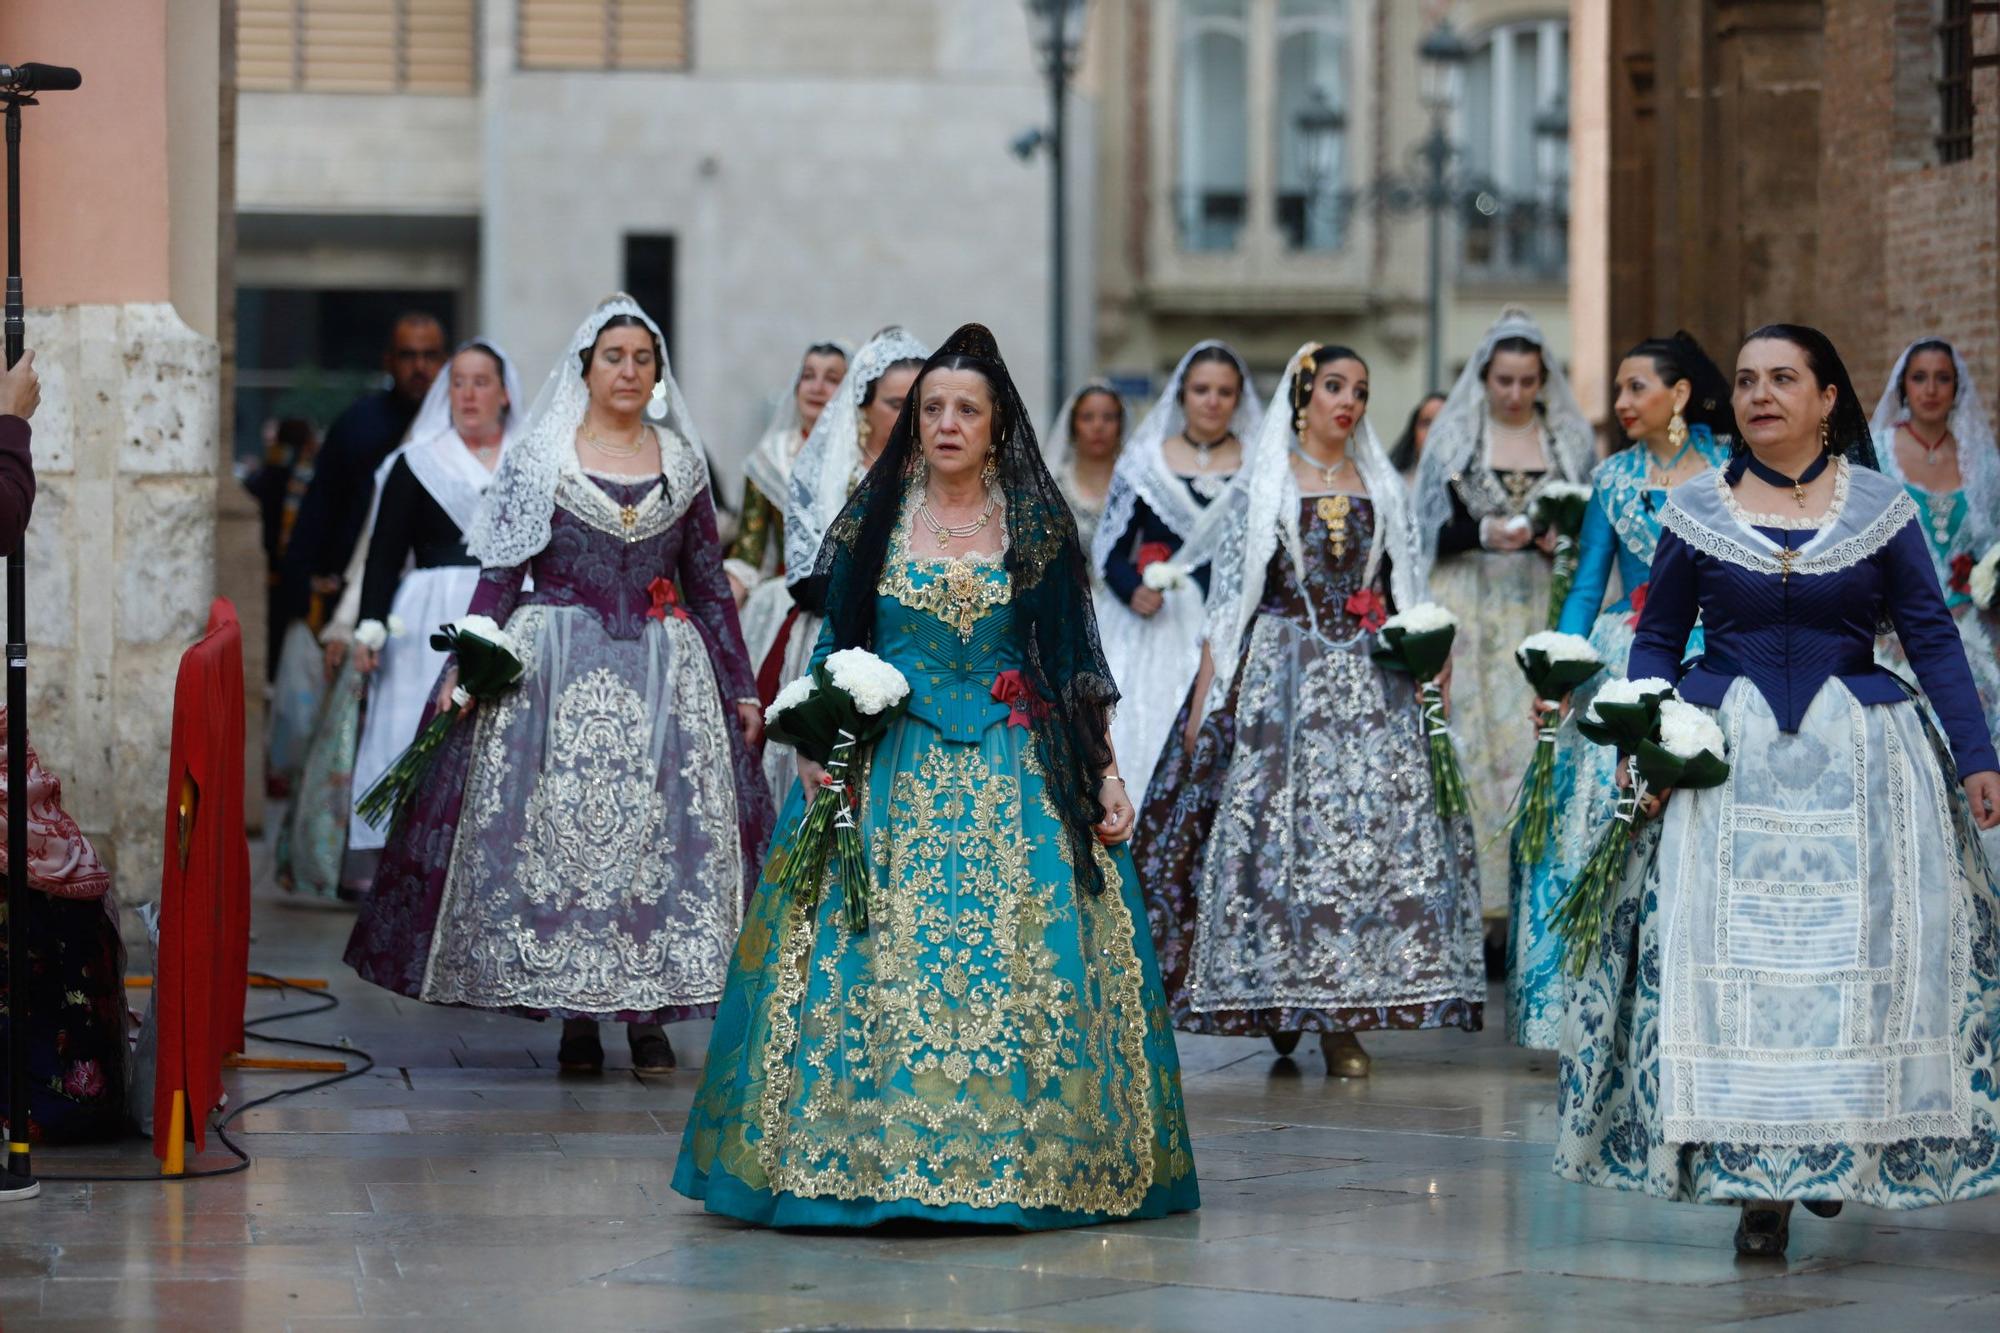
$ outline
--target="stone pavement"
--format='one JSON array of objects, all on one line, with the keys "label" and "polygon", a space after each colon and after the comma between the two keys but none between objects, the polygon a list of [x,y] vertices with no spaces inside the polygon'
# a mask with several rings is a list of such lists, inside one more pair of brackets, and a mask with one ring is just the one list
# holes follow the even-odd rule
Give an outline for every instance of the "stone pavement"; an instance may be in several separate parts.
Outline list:
[{"label": "stone pavement", "polygon": [[[1734,1212],[1584,1189],[1549,1174],[1553,1058],[1511,1050],[1496,1032],[1371,1035],[1372,1080],[1329,1081],[1311,1040],[1291,1062],[1246,1039],[1182,1038],[1204,1207],[1196,1215],[1035,1236],[909,1227],[867,1234],[769,1233],[705,1215],[667,1187],[695,1074],[642,1080],[615,1066],[596,1079],[558,1079],[553,1025],[414,1004],[358,983],[337,961],[351,915],[270,898],[259,902],[252,966],[281,974],[329,976],[343,1007],[284,1029],[324,1039],[349,1038],[380,1062],[368,1077],[246,1114],[239,1137],[255,1164],[240,1176],[178,1184],[50,1184],[41,1200],[0,1210],[0,1326],[90,1328],[515,1330],[882,1328],[1252,1330],[1679,1327],[1748,1322],[1769,1330],[1966,1330],[2000,1326],[2000,1199],[1898,1215],[1851,1207],[1836,1221],[1796,1215],[1789,1263],[1737,1261],[1730,1246]],[[35,1160],[43,1173],[150,1169],[145,1144],[44,1151]],[[684,1061],[700,1060],[706,1024],[669,1030]],[[280,1076],[232,1076],[239,1099],[281,1086]],[[612,1065],[626,1063],[621,1032],[605,1030]],[[294,1003],[259,991],[253,1014]]]}]

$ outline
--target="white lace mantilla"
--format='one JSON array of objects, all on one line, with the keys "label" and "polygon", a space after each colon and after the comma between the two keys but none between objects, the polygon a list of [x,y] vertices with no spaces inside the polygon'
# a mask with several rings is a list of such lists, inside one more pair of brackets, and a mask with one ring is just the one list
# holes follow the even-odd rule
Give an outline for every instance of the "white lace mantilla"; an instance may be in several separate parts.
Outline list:
[{"label": "white lace mantilla", "polygon": [[[1918,516],[1913,502],[1901,488],[1875,472],[1853,469],[1845,459],[1838,460],[1834,503],[1825,514],[1805,521],[1747,513],[1738,505],[1724,473],[1705,474],[1674,488],[1662,518],[1662,526],[1698,551],[1763,575],[1821,575],[1835,573],[1871,558]],[[1817,533],[1787,560],[1780,555],[1784,549],[1757,530],[1758,526],[1813,530]]]},{"label": "white lace mantilla", "polygon": [[1970,962],[1968,865],[1979,864],[1958,837],[1947,781],[1914,704],[1863,706],[1837,677],[1823,685],[1795,734],[1785,734],[1753,682],[1737,680],[1717,714],[1729,740],[1732,773],[1722,787],[1681,793],[1668,808],[1660,846],[1662,956],[1661,1110],[1666,1141],[1793,1145],[1894,1142],[1917,1136],[1964,1137],[1970,1130],[1965,1080],[1958,1076],[1955,1044]]}]

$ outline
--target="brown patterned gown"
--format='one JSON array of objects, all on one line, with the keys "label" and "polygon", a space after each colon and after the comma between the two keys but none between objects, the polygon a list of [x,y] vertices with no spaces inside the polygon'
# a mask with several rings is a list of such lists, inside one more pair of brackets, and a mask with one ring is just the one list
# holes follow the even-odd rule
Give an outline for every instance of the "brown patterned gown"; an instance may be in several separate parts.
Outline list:
[{"label": "brown patterned gown", "polygon": [[[1329,494],[1301,500],[1302,581],[1282,545],[1273,557],[1230,691],[1203,719],[1191,755],[1184,744],[1186,703],[1146,797],[1134,847],[1174,1022],[1180,1030],[1233,1035],[1481,1025],[1484,990],[1478,874],[1470,825],[1438,817],[1415,689],[1410,677],[1380,668],[1369,655],[1376,641],[1348,601],[1362,591],[1375,514],[1367,497]],[[1367,583],[1388,607],[1387,564]]]}]

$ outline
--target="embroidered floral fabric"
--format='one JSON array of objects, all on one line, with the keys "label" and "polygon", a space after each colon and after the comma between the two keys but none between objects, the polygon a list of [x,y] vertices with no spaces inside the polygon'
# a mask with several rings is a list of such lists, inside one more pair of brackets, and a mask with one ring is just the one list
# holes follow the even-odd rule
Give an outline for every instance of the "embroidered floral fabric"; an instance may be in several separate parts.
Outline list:
[{"label": "embroidered floral fabric", "polygon": [[[528,671],[514,692],[481,707],[441,750],[426,790],[391,840],[349,947],[348,958],[364,978],[420,999],[541,1014],[670,1020],[712,1013],[770,822],[768,796],[729,703],[754,691],[725,581],[707,491],[671,451],[663,481],[617,481],[570,474],[560,478],[548,545],[529,566],[485,570],[471,609],[502,621],[523,647]],[[655,613],[663,601],[651,590],[664,573],[678,579],[687,616]]]},{"label": "embroidered floral fabric", "polygon": [[1306,575],[1302,585],[1286,551],[1274,553],[1231,690],[1202,722],[1192,755],[1185,750],[1186,704],[1145,802],[1135,845],[1175,1024],[1182,1030],[1250,1035],[1269,1031],[1480,1026],[1484,993],[1477,880],[1469,825],[1438,819],[1415,690],[1408,677],[1385,671],[1368,656],[1373,642],[1348,604],[1362,588],[1376,514],[1364,496],[1303,497],[1298,520]]},{"label": "embroidered floral fabric", "polygon": [[[865,1226],[897,1216],[1046,1228],[1167,1213],[1198,1204],[1177,1061],[1129,856],[1098,850],[1105,891],[1080,890],[1030,727],[1012,725],[995,683],[1021,667],[1010,622],[1020,611],[998,560],[909,561],[898,539],[880,578],[873,649],[912,680],[911,711],[890,726],[868,760],[861,816],[875,874],[868,932],[850,930],[837,891],[794,901],[766,878],[751,904],[686,1130],[673,1186],[713,1210],[768,1225]],[[782,815],[771,861],[782,858],[805,808],[796,789]],[[834,647],[829,628],[815,657]]]}]

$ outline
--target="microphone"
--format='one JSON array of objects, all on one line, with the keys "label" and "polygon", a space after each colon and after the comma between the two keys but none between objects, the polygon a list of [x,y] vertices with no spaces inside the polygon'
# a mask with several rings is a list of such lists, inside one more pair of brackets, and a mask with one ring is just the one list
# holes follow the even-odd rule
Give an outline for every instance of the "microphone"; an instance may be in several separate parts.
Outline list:
[{"label": "microphone", "polygon": [[0,65],[0,91],[22,94],[76,90],[82,82],[81,72],[74,68],[35,63],[25,63],[18,66]]}]

